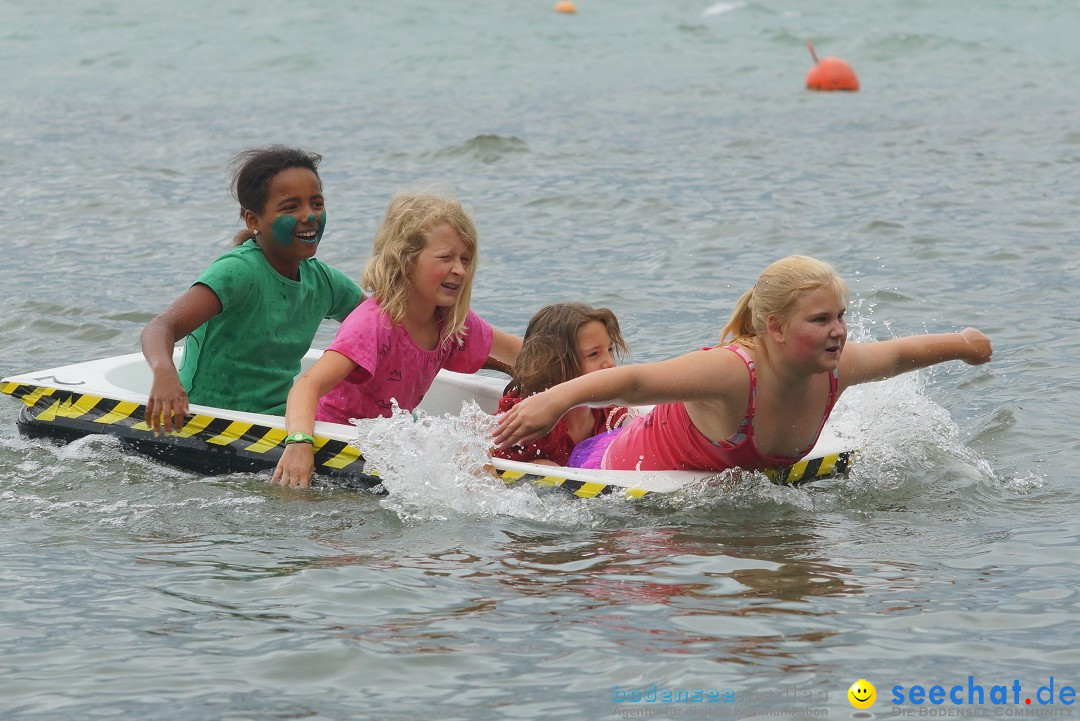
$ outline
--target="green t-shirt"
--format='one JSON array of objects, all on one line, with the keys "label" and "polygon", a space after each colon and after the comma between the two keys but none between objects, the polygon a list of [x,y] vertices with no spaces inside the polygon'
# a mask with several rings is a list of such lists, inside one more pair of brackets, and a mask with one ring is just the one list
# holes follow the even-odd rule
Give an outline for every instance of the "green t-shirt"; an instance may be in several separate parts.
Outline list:
[{"label": "green t-shirt", "polygon": [[302,361],[324,317],[342,321],[359,303],[362,297],[359,286],[340,271],[314,258],[301,262],[299,282],[284,277],[275,270],[252,239],[220,256],[195,281],[209,287],[219,298],[223,310],[191,333],[186,340],[178,375],[193,404],[278,415],[284,414],[287,397]]}]

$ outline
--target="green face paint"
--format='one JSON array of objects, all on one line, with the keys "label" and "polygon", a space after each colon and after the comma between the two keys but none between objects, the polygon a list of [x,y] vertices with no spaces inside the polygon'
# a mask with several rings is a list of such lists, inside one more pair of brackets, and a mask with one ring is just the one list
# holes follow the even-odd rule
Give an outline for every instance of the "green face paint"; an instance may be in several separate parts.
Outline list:
[{"label": "green face paint", "polygon": [[[288,215],[282,215],[275,220],[271,227],[273,238],[276,243],[283,246],[289,246],[292,242],[298,222],[295,217]],[[306,244],[313,245],[320,243],[326,224],[326,215],[325,211],[318,216],[310,214],[308,218],[309,222],[318,221],[317,232],[312,240],[297,239]]]},{"label": "green face paint", "polygon": [[287,246],[291,244],[298,221],[292,215],[282,215],[275,220],[271,227],[273,239],[278,244],[282,246]]}]

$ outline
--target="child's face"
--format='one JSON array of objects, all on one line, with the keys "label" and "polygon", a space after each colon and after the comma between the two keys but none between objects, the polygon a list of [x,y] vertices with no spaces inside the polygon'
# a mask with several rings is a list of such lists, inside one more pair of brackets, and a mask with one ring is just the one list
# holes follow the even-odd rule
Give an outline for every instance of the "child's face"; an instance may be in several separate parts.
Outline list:
[{"label": "child's face", "polygon": [[604,324],[599,321],[590,321],[577,328],[576,339],[579,363],[583,375],[594,371],[615,366],[614,347],[609,334]]},{"label": "child's face", "polygon": [[844,302],[830,289],[817,289],[801,293],[792,313],[782,327],[782,339],[793,359],[819,370],[830,371],[837,367],[847,336]]},{"label": "child's face", "polygon": [[300,260],[314,256],[325,227],[326,217],[324,197],[317,176],[307,168],[292,167],[281,171],[270,180],[266,205],[261,214],[249,216],[249,228],[256,229],[265,240],[261,244],[265,252],[293,256]]},{"label": "child's face", "polygon": [[432,229],[428,234],[426,245],[417,258],[411,277],[412,285],[412,299],[436,307],[449,307],[455,303],[467,279],[472,257],[465,242],[453,228],[445,223]]}]

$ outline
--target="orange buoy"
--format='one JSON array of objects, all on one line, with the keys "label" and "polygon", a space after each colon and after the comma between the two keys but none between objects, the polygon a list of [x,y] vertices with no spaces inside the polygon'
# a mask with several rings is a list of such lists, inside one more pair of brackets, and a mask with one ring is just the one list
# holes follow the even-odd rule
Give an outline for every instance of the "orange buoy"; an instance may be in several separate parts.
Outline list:
[{"label": "orange buoy", "polygon": [[859,91],[859,82],[857,76],[849,64],[839,58],[829,57],[818,59],[812,43],[807,40],[807,45],[815,64],[806,75],[806,88],[810,90],[823,91]]},{"label": "orange buoy", "polygon": [[577,12],[577,8],[574,2],[570,0],[559,0],[554,7],[555,11],[560,13],[573,14]]}]

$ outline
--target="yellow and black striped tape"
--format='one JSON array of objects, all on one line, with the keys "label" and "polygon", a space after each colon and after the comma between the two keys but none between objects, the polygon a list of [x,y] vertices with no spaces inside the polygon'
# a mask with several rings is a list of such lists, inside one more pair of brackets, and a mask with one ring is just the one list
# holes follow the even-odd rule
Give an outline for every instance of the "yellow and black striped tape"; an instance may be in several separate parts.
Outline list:
[{"label": "yellow and black striped tape", "polygon": [[[20,400],[26,405],[19,419],[20,428],[31,434],[72,438],[82,435],[107,433],[129,442],[141,452],[195,471],[209,473],[268,470],[274,468],[283,450],[285,430],[199,414],[189,417],[182,430],[157,437],[144,421],[145,405],[64,390],[8,382],[0,385],[0,392]],[[364,473],[364,459],[359,451],[345,442],[316,436],[314,447],[316,471],[353,487],[371,488],[380,483],[377,475]],[[619,492],[632,499],[647,495],[646,490],[501,469],[498,474],[508,486],[522,481],[563,489],[583,499]],[[844,452],[804,461],[784,469],[765,472],[775,483],[795,486],[815,480],[845,475],[852,461],[852,452]]]},{"label": "yellow and black striped tape", "polygon": [[[68,437],[90,434],[110,434],[132,443],[141,451],[192,470],[213,473],[236,471],[256,471],[274,468],[284,448],[285,430],[242,421],[197,414],[188,418],[181,430],[157,436],[145,422],[145,405],[41,386],[6,383],[0,385],[0,392],[20,400],[25,404],[18,423],[29,434]],[[316,472],[366,487],[378,485],[379,478],[363,472],[364,460],[360,452],[345,441],[316,436],[314,445]]]},{"label": "yellow and black striped tape", "polygon": [[646,490],[633,488],[629,489],[625,487],[593,482],[589,482],[555,476],[534,474],[519,471],[497,470],[499,477],[509,486],[523,481],[539,485],[560,488],[582,498],[591,498],[601,495],[606,495],[616,492],[622,492],[627,498],[639,498],[647,494]]},{"label": "yellow and black striped tape", "polygon": [[[842,476],[846,475],[853,460],[853,452],[845,451],[813,459],[806,460],[785,468],[765,471],[766,475],[776,484],[783,485],[799,486],[812,481]],[[499,470],[498,474],[508,486],[523,481],[546,486],[557,486],[580,497],[587,498],[619,492],[628,498],[639,498],[649,494],[646,490],[564,478],[557,476],[544,476],[517,471]]]},{"label": "yellow and black striped tape", "polygon": [[770,470],[764,472],[775,484],[797,486],[816,480],[842,476],[846,476],[854,459],[852,451],[845,451],[812,459],[808,459],[782,469]]}]

